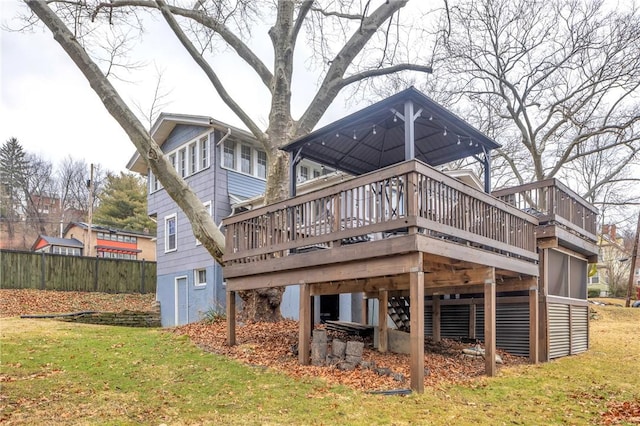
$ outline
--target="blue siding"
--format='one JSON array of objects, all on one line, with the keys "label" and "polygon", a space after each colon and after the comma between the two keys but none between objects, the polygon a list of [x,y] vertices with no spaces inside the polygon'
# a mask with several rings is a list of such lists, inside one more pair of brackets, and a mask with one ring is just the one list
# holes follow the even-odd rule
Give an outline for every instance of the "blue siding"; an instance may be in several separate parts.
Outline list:
[{"label": "blue siding", "polygon": [[208,127],[191,125],[178,124],[175,127],[162,145],[162,150],[166,153],[174,150],[186,143],[193,140],[197,137],[210,130]]},{"label": "blue siding", "polygon": [[[206,286],[195,286],[194,269],[176,271],[170,274],[158,275],[156,298],[160,303],[161,309],[161,318],[162,326],[169,327],[201,320],[209,310],[213,310],[219,313],[224,313],[226,301],[226,294],[222,279],[221,267],[216,264],[206,266],[207,280]],[[178,322],[176,324],[176,305],[179,305]],[[185,277],[186,286],[182,286],[181,277]],[[175,298],[178,284],[178,304]]]},{"label": "blue siding", "polygon": [[264,193],[266,184],[264,180],[240,173],[228,169],[228,190],[230,194],[237,195],[242,197],[249,198]]}]

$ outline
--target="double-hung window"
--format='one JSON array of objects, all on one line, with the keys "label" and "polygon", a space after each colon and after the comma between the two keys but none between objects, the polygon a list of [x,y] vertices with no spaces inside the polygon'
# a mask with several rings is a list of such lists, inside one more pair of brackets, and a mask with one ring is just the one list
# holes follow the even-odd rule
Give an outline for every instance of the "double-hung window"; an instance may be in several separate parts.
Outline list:
[{"label": "double-hung window", "polygon": [[262,151],[257,151],[257,176],[261,178],[266,178],[267,163],[267,159],[266,152]]},{"label": "double-hung window", "polygon": [[165,217],[165,252],[169,252],[177,250],[177,218],[176,214],[172,214],[172,215]]},{"label": "double-hung window", "polygon": [[241,172],[248,174],[252,174],[252,150],[251,146],[241,145]]},{"label": "double-hung window", "polygon": [[189,145],[189,174],[197,173],[198,169],[198,159],[197,157],[198,153],[197,142],[195,142]]},{"label": "double-hung window", "polygon": [[204,169],[209,167],[209,139],[208,135],[200,139],[201,165],[201,169]]},{"label": "double-hung window", "polygon": [[187,156],[186,148],[185,148],[178,150],[178,171],[179,175],[183,178],[186,177],[187,173],[187,163],[186,154]]},{"label": "double-hung window", "polygon": [[224,145],[223,164],[225,168],[235,169],[235,143],[230,141],[225,141]]}]

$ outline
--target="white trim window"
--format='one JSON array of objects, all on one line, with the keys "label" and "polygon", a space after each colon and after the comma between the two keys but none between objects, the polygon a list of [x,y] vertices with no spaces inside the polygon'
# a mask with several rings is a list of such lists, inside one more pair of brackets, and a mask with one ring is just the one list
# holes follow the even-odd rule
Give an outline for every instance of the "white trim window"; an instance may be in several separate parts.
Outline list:
[{"label": "white trim window", "polygon": [[200,142],[200,170],[208,168],[210,163],[209,159],[210,155],[210,151],[209,146],[210,148],[209,136],[207,135],[200,139],[199,144]]},{"label": "white trim window", "polygon": [[257,166],[256,170],[257,176],[261,178],[266,179],[267,169],[267,157],[266,152],[259,150],[257,150]]},{"label": "white trim window", "polygon": [[252,148],[246,145],[241,145],[240,166],[240,172],[251,175],[253,171]]},{"label": "white trim window", "polygon": [[177,250],[177,216],[175,213],[165,217],[165,253],[172,252]]},{"label": "white trim window", "polygon": [[157,191],[163,188],[162,184],[161,183],[157,177],[152,173],[150,169],[149,170],[148,174],[149,184],[149,193],[152,193]]},{"label": "white trim window", "polygon": [[[203,203],[204,206],[207,210],[210,217],[212,214],[212,202],[210,201],[208,201]],[[202,244],[196,237],[195,242],[196,240],[196,245],[200,245]]]},{"label": "white trim window", "polygon": [[[209,133],[196,139],[182,145],[178,148],[165,154],[168,156],[169,161],[181,178],[186,178],[209,167],[210,163],[210,150]],[[151,172],[149,172],[150,180],[151,182]],[[161,184],[158,189],[162,188]],[[153,185],[149,187],[155,188]]]},{"label": "white trim window", "polygon": [[235,143],[231,141],[225,141],[223,149],[223,167],[231,169],[235,169],[236,167]]},{"label": "white trim window", "polygon": [[194,270],[194,286],[197,287],[203,287],[207,285],[207,273],[206,269],[202,268],[204,269],[198,269]]},{"label": "white trim window", "polygon": [[183,148],[178,151],[178,174],[184,179],[187,175],[187,162],[186,155],[187,157],[187,152],[186,148]]},{"label": "white trim window", "polygon": [[221,150],[222,155],[221,166],[225,168],[262,179],[266,179],[267,173],[267,157],[266,152],[257,149],[249,145],[241,143],[237,143],[232,141],[225,141]]}]

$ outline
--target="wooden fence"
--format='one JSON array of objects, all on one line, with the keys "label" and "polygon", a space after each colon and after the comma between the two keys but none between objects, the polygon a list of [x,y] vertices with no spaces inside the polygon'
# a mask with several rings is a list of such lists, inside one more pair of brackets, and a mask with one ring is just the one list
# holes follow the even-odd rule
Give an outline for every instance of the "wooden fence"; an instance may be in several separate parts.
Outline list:
[{"label": "wooden fence", "polygon": [[31,289],[117,293],[153,293],[156,289],[156,262],[115,259],[110,259],[17,251],[0,250],[0,289]]}]

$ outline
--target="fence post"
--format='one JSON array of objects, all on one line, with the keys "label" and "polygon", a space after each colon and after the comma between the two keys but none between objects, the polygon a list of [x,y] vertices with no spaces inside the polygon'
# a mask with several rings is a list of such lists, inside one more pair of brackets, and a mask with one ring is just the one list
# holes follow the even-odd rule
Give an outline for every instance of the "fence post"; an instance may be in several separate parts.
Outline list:
[{"label": "fence post", "polygon": [[140,289],[140,293],[143,294],[145,293],[145,274],[146,264],[145,259],[143,259],[141,265],[140,263],[141,269],[141,274]]},{"label": "fence post", "polygon": [[46,282],[45,278],[46,274],[46,269],[45,265],[46,261],[45,253],[41,251],[41,290],[45,290],[46,288]]},{"label": "fence post", "polygon": [[94,278],[94,291],[98,291],[98,272],[99,262],[99,258],[97,255],[95,259]]}]

